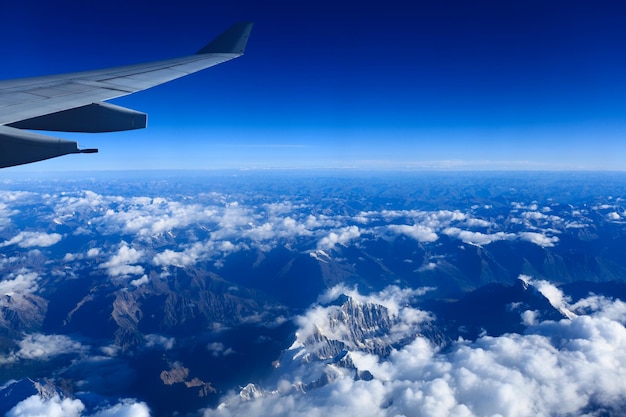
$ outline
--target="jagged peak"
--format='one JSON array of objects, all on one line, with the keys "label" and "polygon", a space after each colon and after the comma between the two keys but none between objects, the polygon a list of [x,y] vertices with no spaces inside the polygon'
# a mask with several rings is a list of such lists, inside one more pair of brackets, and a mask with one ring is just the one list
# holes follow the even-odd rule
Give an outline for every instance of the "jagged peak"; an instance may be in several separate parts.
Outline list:
[{"label": "jagged peak", "polygon": [[332,306],[343,306],[344,304],[349,303],[355,301],[353,297],[351,297],[344,293],[342,293],[339,295],[327,305]]},{"label": "jagged peak", "polygon": [[248,401],[265,396],[266,391],[252,383],[248,383],[245,387],[241,388],[239,395],[244,401]]},{"label": "jagged peak", "polygon": [[515,282],[514,286],[521,286],[523,290],[528,290],[531,286],[530,281],[530,277],[527,276],[522,274],[518,278]]}]

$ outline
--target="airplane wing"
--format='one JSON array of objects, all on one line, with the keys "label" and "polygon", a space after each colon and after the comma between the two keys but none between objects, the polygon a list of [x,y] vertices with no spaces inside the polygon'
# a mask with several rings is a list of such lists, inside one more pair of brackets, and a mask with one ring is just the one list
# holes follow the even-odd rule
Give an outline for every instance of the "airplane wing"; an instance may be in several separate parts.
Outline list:
[{"label": "airplane wing", "polygon": [[0,81],[0,168],[30,163],[73,153],[95,153],[97,149],[78,149],[78,143],[32,132],[30,130],[77,132],[107,132],[146,128],[147,114],[108,103],[104,101],[141,91],[230,60],[243,55],[253,23],[241,22],[235,24],[193,55],[172,59],[141,64],[57,75]]}]

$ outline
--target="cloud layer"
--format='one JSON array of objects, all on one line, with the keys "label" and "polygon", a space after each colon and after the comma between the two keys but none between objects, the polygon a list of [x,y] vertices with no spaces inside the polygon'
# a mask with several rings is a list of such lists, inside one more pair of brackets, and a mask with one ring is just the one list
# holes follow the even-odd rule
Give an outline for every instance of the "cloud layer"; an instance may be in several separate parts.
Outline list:
[{"label": "cloud layer", "polygon": [[[540,292],[550,294],[552,302],[573,312],[571,319],[540,322],[530,326],[526,334],[508,334],[498,337],[480,337],[475,342],[457,341],[447,351],[442,351],[427,339],[419,336],[384,357],[357,350],[349,352],[350,358],[359,371],[368,370],[373,377],[369,380],[356,378],[354,373],[339,369],[325,386],[303,393],[295,388],[294,374],[286,374],[276,387],[258,391],[256,396],[231,395],[216,409],[205,410],[205,416],[265,415],[294,416],[356,415],[365,416],[473,416],[496,415],[517,417],[532,416],[622,414],[626,409],[626,383],[622,371],[626,366],[626,331],[624,324],[626,305],[621,301],[591,296],[570,306],[557,288],[546,282],[538,282]],[[308,327],[318,325],[324,327],[326,314],[320,314],[320,306],[314,306],[300,321],[302,326],[299,332],[306,332]]]},{"label": "cloud layer", "polygon": [[[372,194],[350,191],[344,196],[325,187],[323,197],[313,188],[262,188],[214,187],[222,191],[207,191],[207,183],[173,187],[166,192],[154,185],[137,188],[124,184],[123,193],[109,185],[90,188],[90,182],[80,182],[60,192],[58,186],[28,192],[0,191],[0,297],[0,307],[24,295],[45,297],[49,288],[65,279],[92,279],[116,294],[148,294],[171,277],[210,274],[216,281],[238,262],[263,263],[270,251],[292,257],[293,264],[282,265],[282,257],[275,265],[281,279],[297,269],[321,266],[322,285],[335,285],[341,278],[369,274],[382,278],[380,285],[428,282],[434,285],[459,273],[471,260],[506,267],[507,249],[538,255],[519,260],[527,274],[542,270],[543,254],[548,262],[572,247],[571,242],[591,242],[607,225],[617,232],[626,214],[620,200],[601,196],[592,202],[555,203],[550,197],[541,202],[521,197],[498,199],[495,207],[453,190],[455,204],[409,198],[403,189],[400,200],[381,187]],[[527,325],[527,333],[456,341],[444,350],[419,333],[435,320],[432,314],[417,307],[420,290],[388,286],[384,291],[365,295],[350,287],[336,286],[320,296],[319,302],[294,320],[299,327],[296,342],[282,359],[273,385],[248,389],[248,396],[228,395],[219,409],[206,411],[206,415],[322,415],[332,413],[372,415],[523,415],[592,414],[599,410],[624,413],[624,385],[618,371],[626,367],[624,333],[626,306],[620,301],[596,295],[572,303],[548,281],[527,279],[569,319],[556,322],[542,322],[538,311],[521,311],[519,319]],[[118,374],[96,385],[98,376],[86,364],[109,367],[120,346],[86,347],[90,340],[55,334],[19,334],[13,351],[0,357],[0,363],[41,362],[69,353],[78,358],[72,366],[86,370],[82,381],[95,391],[118,378]],[[130,399],[99,410],[86,410],[82,401],[54,398],[25,400],[12,410],[13,415],[45,414],[82,415],[148,415],[147,405]],[[349,296],[369,314],[380,314],[387,322],[383,332],[375,325],[352,332],[357,321],[348,308],[332,303],[341,294]],[[360,372],[331,363],[333,356],[317,362],[317,346],[311,345],[320,335],[350,351],[346,356]],[[183,343],[169,335],[147,334],[138,349],[166,351],[173,356]],[[244,350],[218,341],[202,345],[208,359],[232,360]],[[235,295],[247,284],[234,281],[229,290]],[[128,372],[120,354],[114,362]]]},{"label": "cloud layer", "polygon": [[35,416],[48,417],[148,417],[151,415],[149,409],[145,403],[136,401],[131,399],[125,399],[114,405],[101,408],[93,412],[85,413],[86,408],[83,402],[78,399],[61,398],[57,395],[50,398],[43,398],[37,395],[33,395],[19,403],[6,414],[7,417],[31,417]]},{"label": "cloud layer", "polygon": [[[127,286],[136,287],[148,283],[152,272],[166,275],[171,268],[185,268],[205,263],[219,269],[227,257],[240,251],[257,250],[266,252],[278,247],[296,245],[312,252],[323,251],[331,257],[344,248],[379,240],[410,239],[434,252],[444,238],[468,245],[486,246],[498,241],[527,242],[547,249],[558,246],[562,235],[588,229],[593,222],[591,216],[598,212],[606,220],[619,209],[611,204],[556,209],[533,202],[512,202],[508,208],[475,205],[456,209],[439,210],[371,208],[366,210],[346,212],[341,205],[323,207],[321,202],[307,197],[292,196],[281,202],[272,201],[269,197],[215,192],[168,196],[122,195],[79,189],[59,193],[0,191],[0,214],[6,214],[1,226],[4,237],[0,245],[14,251],[42,248],[45,255],[55,252],[63,240],[81,240],[75,251],[61,254],[61,259],[72,271],[76,265],[95,265],[120,284],[124,278]],[[12,218],[18,219],[34,207],[39,207],[37,220],[30,231],[16,231]],[[425,258],[425,263],[414,267],[415,272],[433,271],[443,263]]]}]

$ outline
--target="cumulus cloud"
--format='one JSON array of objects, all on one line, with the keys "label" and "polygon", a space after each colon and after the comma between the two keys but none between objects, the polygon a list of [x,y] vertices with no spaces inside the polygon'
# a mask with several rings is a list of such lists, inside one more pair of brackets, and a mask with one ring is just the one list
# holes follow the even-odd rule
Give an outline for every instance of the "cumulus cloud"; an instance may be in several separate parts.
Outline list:
[{"label": "cumulus cloud", "polygon": [[154,265],[166,267],[169,266],[184,267],[192,265],[205,260],[209,258],[211,254],[215,249],[215,244],[211,240],[206,242],[197,242],[188,246],[181,251],[176,251],[168,249],[155,255],[152,261]]},{"label": "cumulus cloud", "polygon": [[544,234],[533,232],[520,232],[519,235],[520,240],[527,241],[543,247],[553,247],[560,239],[556,236],[549,237]]},{"label": "cumulus cloud", "polygon": [[136,287],[149,283],[150,281],[147,275],[144,274],[142,277],[137,279],[133,280],[130,281],[130,284]]},{"label": "cumulus cloud", "polygon": [[435,242],[438,238],[437,234],[429,227],[424,226],[420,225],[391,225],[386,228],[390,231],[397,234],[402,234],[410,237],[420,242]]},{"label": "cumulus cloud", "polygon": [[243,232],[243,236],[255,241],[269,240],[277,238],[292,238],[298,236],[308,236],[312,234],[306,224],[299,222],[291,217],[287,217],[282,219],[270,218],[271,222],[267,222],[259,226],[254,226]]},{"label": "cumulus cloud", "polygon": [[55,213],[58,218],[85,217],[86,225],[78,229],[79,233],[87,234],[94,228],[104,234],[131,234],[141,239],[147,239],[167,233],[177,229],[183,229],[194,223],[210,221],[214,210],[195,203],[189,204],[160,197],[155,198],[142,196],[126,197],[111,195],[107,196],[88,191],[79,191],[58,197],[55,207]]},{"label": "cumulus cloud", "polygon": [[166,350],[170,350],[174,347],[175,343],[175,338],[171,337],[166,337],[161,335],[155,334],[149,334],[144,336],[145,344],[146,348],[161,348]]},{"label": "cumulus cloud", "polygon": [[226,347],[223,343],[219,342],[212,342],[207,345],[207,349],[211,354],[212,356],[217,357],[230,355],[235,353],[235,352],[232,348],[228,347]]},{"label": "cumulus cloud", "polygon": [[89,416],[92,417],[150,417],[150,410],[146,403],[137,401],[133,399],[125,399],[112,406],[104,408]]},{"label": "cumulus cloud", "polygon": [[7,204],[0,202],[0,231],[11,223],[11,216],[15,215],[19,212],[18,211],[10,208]]},{"label": "cumulus cloud", "polygon": [[362,235],[359,227],[355,226],[349,226],[343,228],[336,231],[331,232],[326,236],[321,239],[318,243],[317,247],[321,250],[331,250],[338,244],[342,245],[346,245],[350,241],[358,238]]},{"label": "cumulus cloud", "polygon": [[6,278],[0,281],[0,295],[10,295],[12,296],[17,294],[24,295],[22,294],[34,293],[38,288],[39,275],[35,272],[30,272],[27,270],[23,269],[17,272],[9,274]]},{"label": "cumulus cloud", "polygon": [[581,299],[575,303],[571,303],[571,298],[565,295],[557,286],[550,282],[545,280],[536,280],[526,275],[520,275],[520,279],[524,281],[527,285],[531,285],[537,289],[543,296],[547,298],[551,305],[558,310],[565,316],[569,318],[573,318],[582,315],[588,315],[594,317],[600,317],[621,323],[626,325],[626,304],[622,300],[609,298],[605,296],[592,294],[585,298]]},{"label": "cumulus cloud", "polygon": [[7,413],[7,417],[30,417],[34,416],[63,417],[79,417],[86,407],[80,400],[67,398],[61,399],[58,395],[45,399],[37,395],[34,395],[20,402]]},{"label": "cumulus cloud", "polygon": [[[160,236],[175,244],[152,257],[153,265],[184,267],[211,260],[217,268],[223,265],[225,256],[238,250],[253,248],[267,251],[296,239],[306,237],[318,250],[329,250],[338,245],[348,245],[363,234],[404,235],[421,242],[434,242],[444,231],[468,243],[483,245],[497,240],[508,239],[512,232],[507,227],[529,221],[537,222],[558,221],[559,217],[547,215],[548,210],[539,211],[537,203],[513,205],[524,212],[518,217],[508,218],[509,223],[494,224],[493,217],[485,218],[477,217],[472,211],[492,210],[490,206],[473,206],[466,212],[459,210],[370,210],[349,216],[344,213],[314,213],[309,205],[287,201],[253,205],[246,201],[239,201],[218,193],[203,194],[179,200],[141,196],[127,197],[97,194],[90,191],[81,191],[53,197],[50,204],[54,205],[55,218],[70,218],[83,216],[87,220],[81,228],[90,233],[117,234],[121,231],[139,241],[139,245],[130,244],[137,251],[143,242]],[[143,275],[145,271],[140,262],[113,264],[117,261],[111,258],[105,267],[111,276]],[[515,230],[516,237],[547,247],[555,244],[558,238],[548,237],[534,224],[526,224],[529,231],[520,234]],[[72,261],[103,256],[95,247],[87,253],[69,253],[64,260]],[[497,229],[486,234],[473,231],[477,228]],[[371,229],[360,228],[356,225],[371,224]],[[194,237],[191,241],[179,237]]]},{"label": "cumulus cloud", "polygon": [[0,200],[6,202],[13,203],[19,201],[27,201],[35,198],[39,195],[33,192],[27,191],[6,191],[2,190],[4,191],[0,191]]},{"label": "cumulus cloud", "polygon": [[133,197],[122,200],[117,210],[108,209],[103,216],[96,218],[95,222],[104,226],[109,230],[121,230],[126,233],[134,234],[142,238],[148,238],[188,226],[193,223],[201,221],[212,214],[212,211],[197,204],[185,204],[175,201],[170,201],[163,198]]},{"label": "cumulus cloud", "polygon": [[616,212],[611,212],[607,214],[607,218],[610,220],[617,221],[615,220],[620,220],[621,218],[620,214]]},{"label": "cumulus cloud", "polygon": [[416,224],[436,230],[447,227],[453,223],[468,221],[471,216],[458,210],[453,211],[449,210],[425,211],[421,210],[383,210],[379,212],[373,211],[359,213],[359,218],[364,219],[369,219],[368,221],[381,219],[387,222],[393,222],[404,219],[409,220]]},{"label": "cumulus cloud", "polygon": [[562,291],[553,284],[545,280],[534,280],[530,277],[525,275],[520,275],[519,279],[523,281],[528,285],[534,286],[550,303],[554,307],[570,318],[574,316],[569,309],[568,303],[570,299],[564,295]]},{"label": "cumulus cloud", "polygon": [[101,253],[101,249],[99,248],[91,248],[85,253],[66,253],[63,259],[63,261],[68,262],[76,261],[85,259],[86,258],[94,258],[100,255]]},{"label": "cumulus cloud", "polygon": [[62,260],[65,262],[71,262],[77,260],[82,259],[82,256],[78,254],[74,253],[66,253]]},{"label": "cumulus cloud", "polygon": [[62,235],[55,233],[50,234],[43,232],[36,232],[24,231],[0,244],[0,247],[3,247],[16,244],[21,248],[40,247],[48,247],[58,243],[62,239]]},{"label": "cumulus cloud", "polygon": [[20,359],[33,360],[48,360],[55,356],[66,354],[74,354],[82,352],[85,349],[81,343],[74,340],[67,336],[62,335],[28,334],[21,340],[17,342],[18,350],[6,356],[0,357],[0,363],[9,363],[14,362]]},{"label": "cumulus cloud", "polygon": [[469,218],[465,221],[465,225],[469,227],[482,228],[490,227],[494,225],[489,221],[483,220],[484,219],[473,218]]},{"label": "cumulus cloud", "polygon": [[[438,233],[442,233],[460,240],[468,244],[481,245],[487,245],[496,241],[518,239],[531,242],[543,247],[551,247],[560,240],[555,236],[550,237],[542,233],[534,231],[527,231],[515,232],[503,230],[489,233],[485,233],[468,230],[463,228],[485,228],[502,227],[506,229],[506,225],[498,226],[487,220],[475,217],[470,214],[459,211],[441,210],[432,212],[416,210],[384,210],[380,212],[371,211],[358,213],[357,222],[371,224],[381,220],[390,224],[382,226],[384,231],[408,236],[420,242],[435,242],[438,238]],[[524,211],[520,218],[514,217],[509,218],[510,224],[524,224],[527,229],[534,230],[538,229],[535,223],[557,227],[563,226],[563,219],[555,215],[547,215],[538,211]],[[516,202],[513,208],[538,209],[535,203],[526,206]],[[395,223],[402,220],[412,220],[412,225]],[[551,233],[558,233],[556,229],[550,228]]]},{"label": "cumulus cloud", "polygon": [[[626,409],[626,381],[623,377],[623,370],[626,365],[626,328],[615,317],[623,321],[626,304],[593,296],[577,304],[577,309],[593,313],[561,320],[530,323],[526,335],[508,334],[497,337],[482,336],[474,342],[458,341],[443,352],[424,337],[417,336],[409,343],[394,350],[387,357],[360,351],[348,353],[357,370],[368,370],[372,377],[364,379],[354,377],[354,373],[338,369],[328,377],[326,385],[305,392],[293,388],[295,381],[285,375],[276,386],[266,390],[256,389],[256,395],[241,396],[235,395],[227,396],[218,408],[205,410],[205,417],[242,415],[313,416],[339,415],[382,416],[410,415],[431,416],[473,416],[496,415],[518,417],[530,416],[622,414]],[[566,303],[564,298],[551,294],[554,303]],[[323,314],[316,319],[324,320]]]},{"label": "cumulus cloud", "polygon": [[466,243],[470,244],[481,245],[486,245],[496,241],[508,239],[512,239],[514,235],[509,233],[499,232],[491,234],[487,234],[479,232],[475,232],[464,230],[455,227],[451,227],[444,230],[443,233],[449,236],[454,237],[461,240]]},{"label": "cumulus cloud", "polygon": [[451,237],[453,237],[463,241],[464,243],[478,245],[480,246],[487,245],[493,242],[503,240],[512,240],[517,239],[530,242],[543,247],[553,247],[559,240],[559,238],[555,236],[549,237],[542,233],[532,232],[507,233],[502,231],[494,233],[485,233],[463,230],[457,227],[450,227],[443,230],[443,233]]},{"label": "cumulus cloud", "polygon": [[540,212],[534,211],[530,211],[532,212],[525,212],[521,213],[521,217],[528,219],[537,220],[546,219],[548,216]]},{"label": "cumulus cloud", "polygon": [[38,395],[34,395],[20,402],[7,413],[7,417],[31,417],[35,416],[60,417],[79,417],[83,416],[98,417],[150,417],[150,411],[148,407],[145,403],[130,399],[124,399],[112,406],[105,406],[99,409],[93,414],[89,413],[85,414],[86,407],[82,401],[78,399],[62,398],[57,394],[49,398],[43,398]]},{"label": "cumulus cloud", "polygon": [[626,303],[618,299],[613,299],[599,295],[590,295],[589,297],[582,299],[575,303],[566,305],[567,309],[574,314],[582,315],[584,314],[599,317],[603,317],[618,322],[622,324],[626,324]]},{"label": "cumulus cloud", "polygon": [[27,336],[17,344],[20,348],[17,354],[20,358],[29,359],[45,360],[53,356],[70,353],[76,353],[83,350],[83,346],[78,342],[65,335],[54,335],[32,334]]},{"label": "cumulus cloud", "polygon": [[144,251],[135,249],[135,248],[129,246],[126,242],[122,242],[119,247],[118,252],[110,257],[108,261],[101,264],[100,267],[106,269],[110,277],[126,277],[130,275],[139,275],[144,274],[144,268],[139,265],[134,265],[143,259],[144,255]]}]

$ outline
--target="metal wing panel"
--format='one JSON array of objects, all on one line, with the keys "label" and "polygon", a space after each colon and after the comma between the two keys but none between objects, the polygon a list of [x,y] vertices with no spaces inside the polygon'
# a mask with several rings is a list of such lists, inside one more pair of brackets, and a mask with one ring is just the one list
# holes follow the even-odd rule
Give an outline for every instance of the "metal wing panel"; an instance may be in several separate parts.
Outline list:
[{"label": "metal wing panel", "polygon": [[39,77],[28,80],[18,80],[14,83],[0,81],[0,124],[6,124],[100,101],[108,100],[150,88],[218,64],[240,56],[240,54],[208,54],[197,55],[145,64],[134,65],[48,77]]}]

